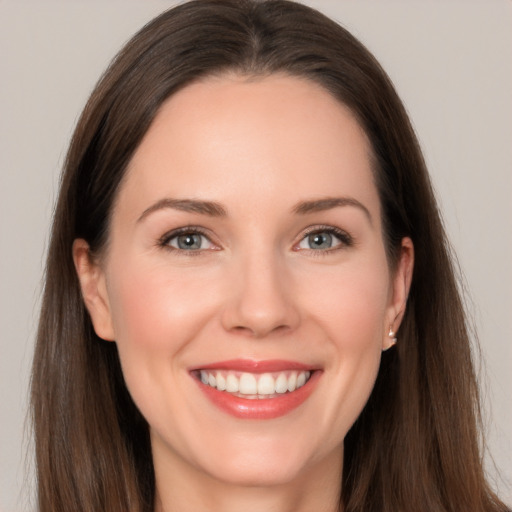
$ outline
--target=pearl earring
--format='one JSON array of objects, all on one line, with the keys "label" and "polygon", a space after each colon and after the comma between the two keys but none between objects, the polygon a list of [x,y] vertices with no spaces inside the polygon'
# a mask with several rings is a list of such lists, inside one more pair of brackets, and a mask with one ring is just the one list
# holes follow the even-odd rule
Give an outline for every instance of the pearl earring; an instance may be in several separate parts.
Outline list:
[{"label": "pearl earring", "polygon": [[391,342],[390,346],[386,349],[386,350],[390,348],[396,344],[397,342],[396,334],[393,330],[391,326],[390,327],[388,337],[390,338]]}]

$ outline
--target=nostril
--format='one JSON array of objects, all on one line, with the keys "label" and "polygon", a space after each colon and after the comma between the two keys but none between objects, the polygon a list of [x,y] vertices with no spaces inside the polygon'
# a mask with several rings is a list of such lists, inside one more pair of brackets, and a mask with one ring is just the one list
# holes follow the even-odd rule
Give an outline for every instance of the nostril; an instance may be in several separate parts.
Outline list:
[{"label": "nostril", "polygon": [[243,335],[244,334],[250,337],[258,338],[266,336],[270,334],[281,334],[292,330],[291,326],[283,324],[268,328],[262,327],[251,327],[239,325],[231,328],[231,331],[238,333]]}]

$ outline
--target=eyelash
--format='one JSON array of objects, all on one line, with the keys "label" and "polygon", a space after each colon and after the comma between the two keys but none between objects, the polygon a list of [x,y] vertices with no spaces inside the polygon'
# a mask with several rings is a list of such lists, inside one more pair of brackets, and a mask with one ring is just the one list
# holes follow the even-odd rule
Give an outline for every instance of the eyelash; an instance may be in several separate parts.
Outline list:
[{"label": "eyelash", "polygon": [[158,240],[158,246],[166,250],[172,251],[176,254],[191,256],[197,256],[209,249],[186,250],[173,247],[169,244],[171,240],[182,235],[198,235],[203,236],[209,240],[213,245],[217,245],[211,241],[211,235],[205,230],[197,226],[185,226],[180,228],[179,228],[165,234]]},{"label": "eyelash", "polygon": [[[303,240],[312,235],[326,233],[332,235],[338,239],[340,243],[334,247],[321,250],[317,249],[302,249],[314,254],[316,256],[320,256],[343,249],[354,246],[354,238],[346,232],[333,226],[325,225],[317,225],[309,228],[303,233],[299,241],[293,245],[293,249],[297,251],[301,250],[298,246]],[[198,235],[203,236],[209,240],[213,245],[217,245],[211,241],[211,236],[202,228],[198,226],[185,226],[166,233],[158,240],[158,246],[181,255],[192,256],[198,255],[209,249],[204,249],[188,250],[176,248],[169,245],[171,240],[182,235]]]}]

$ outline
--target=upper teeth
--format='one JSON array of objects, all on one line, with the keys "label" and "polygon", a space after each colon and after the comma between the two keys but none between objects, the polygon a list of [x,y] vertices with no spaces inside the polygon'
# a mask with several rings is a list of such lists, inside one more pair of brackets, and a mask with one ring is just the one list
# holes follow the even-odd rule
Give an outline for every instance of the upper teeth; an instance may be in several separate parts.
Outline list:
[{"label": "upper teeth", "polygon": [[312,373],[308,371],[289,371],[285,372],[257,374],[215,370],[201,370],[200,375],[201,381],[205,384],[220,390],[256,398],[260,395],[266,396],[294,391],[304,385]]}]

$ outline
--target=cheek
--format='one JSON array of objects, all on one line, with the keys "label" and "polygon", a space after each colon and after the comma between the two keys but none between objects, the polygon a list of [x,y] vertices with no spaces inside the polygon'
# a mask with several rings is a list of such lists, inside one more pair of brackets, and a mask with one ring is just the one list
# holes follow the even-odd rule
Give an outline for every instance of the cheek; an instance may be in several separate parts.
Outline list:
[{"label": "cheek", "polygon": [[353,265],[346,269],[317,280],[317,286],[322,288],[323,292],[310,296],[307,308],[312,315],[311,322],[320,327],[325,337],[324,348],[328,365],[325,375],[330,381],[317,417],[318,425],[330,425],[333,433],[332,441],[333,445],[346,434],[361,412],[373,388],[380,364],[383,336],[385,336],[387,307],[389,295],[389,284],[387,267],[379,265],[358,266]]},{"label": "cheek", "polygon": [[210,294],[204,294],[205,283],[200,279],[186,279],[183,272],[172,272],[163,266],[149,269],[145,269],[142,265],[131,265],[130,271],[114,273],[109,292],[116,339],[121,351],[124,346],[136,349],[156,351],[163,350],[169,351],[170,348],[179,349],[180,345],[193,336],[195,328],[199,327],[200,319],[209,317],[211,306]]},{"label": "cheek", "polygon": [[384,338],[389,291],[389,281],[385,278],[388,269],[381,270],[378,265],[353,269],[331,285],[331,300],[324,303],[324,311],[323,324],[329,335],[334,356],[338,361],[340,386],[355,396],[364,397],[369,394],[374,383],[380,362],[382,343]]},{"label": "cheek", "polygon": [[201,279],[186,279],[186,272],[172,272],[165,265],[146,268],[142,265],[133,264],[125,271],[119,268],[112,272],[109,287],[110,304],[119,355],[126,383],[135,401],[143,411],[149,406],[158,408],[173,398],[165,395],[165,390],[172,389],[170,378],[183,369],[183,356],[190,342],[198,336],[198,332],[210,321],[215,306],[212,300],[212,294],[204,294],[205,282]]},{"label": "cheek", "polygon": [[330,340],[341,349],[351,350],[356,353],[376,344],[380,347],[385,326],[385,322],[390,293],[390,283],[387,266],[378,262],[373,264],[351,265],[333,272],[329,272],[324,275],[317,274],[314,282],[310,283],[311,292],[302,291],[308,303],[305,307],[324,328],[329,335]]},{"label": "cheek", "polygon": [[[162,430],[173,429],[174,421],[165,411],[180,410],[186,406],[181,402],[186,394],[184,386],[184,360],[190,346],[211,319],[216,306],[211,288],[215,285],[207,275],[191,277],[191,273],[174,270],[167,265],[144,266],[140,261],[123,261],[124,267],[120,265],[111,271],[108,285],[111,310],[120,360],[126,384],[135,403],[152,426],[160,426]],[[165,417],[166,426],[160,425]],[[205,293],[205,288],[211,292]],[[175,390],[175,394],[168,391]]]}]

